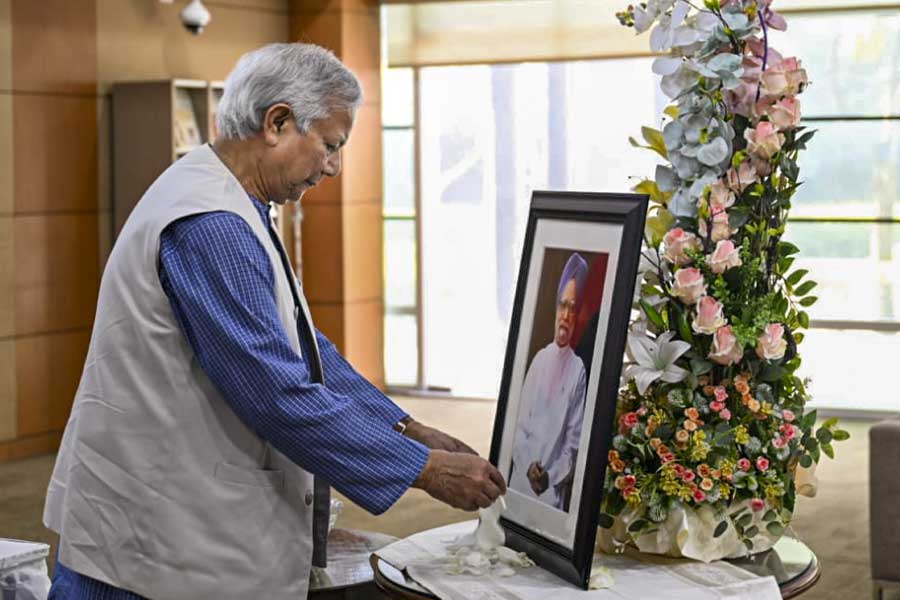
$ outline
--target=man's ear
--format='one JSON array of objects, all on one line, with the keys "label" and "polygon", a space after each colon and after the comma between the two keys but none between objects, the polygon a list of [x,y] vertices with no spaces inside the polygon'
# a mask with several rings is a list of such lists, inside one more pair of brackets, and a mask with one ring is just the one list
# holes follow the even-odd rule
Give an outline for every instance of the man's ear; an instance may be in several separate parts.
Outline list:
[{"label": "man's ear", "polygon": [[270,145],[276,145],[287,127],[293,126],[293,116],[292,111],[289,105],[282,103],[277,103],[268,108],[264,116],[262,131],[266,142]]}]

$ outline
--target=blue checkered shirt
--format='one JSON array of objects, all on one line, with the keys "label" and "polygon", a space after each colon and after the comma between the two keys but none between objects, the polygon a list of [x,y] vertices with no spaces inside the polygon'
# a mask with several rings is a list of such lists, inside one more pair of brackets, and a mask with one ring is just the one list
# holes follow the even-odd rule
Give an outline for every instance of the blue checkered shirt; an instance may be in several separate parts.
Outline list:
[{"label": "blue checkered shirt", "polygon": [[[411,485],[427,462],[428,449],[391,429],[408,415],[354,370],[325,336],[316,331],[326,385],[312,383],[308,363],[293,350],[278,315],[274,289],[275,272],[266,252],[247,222],[232,212],[212,212],[187,217],[169,225],[161,235],[159,270],[160,280],[182,330],[204,370],[243,421],[269,443],[307,471],[325,477],[333,487],[370,512],[378,514],[390,507]],[[49,600],[140,600],[140,596],[74,572],[57,561]],[[251,198],[263,221],[271,229],[267,206]]]}]

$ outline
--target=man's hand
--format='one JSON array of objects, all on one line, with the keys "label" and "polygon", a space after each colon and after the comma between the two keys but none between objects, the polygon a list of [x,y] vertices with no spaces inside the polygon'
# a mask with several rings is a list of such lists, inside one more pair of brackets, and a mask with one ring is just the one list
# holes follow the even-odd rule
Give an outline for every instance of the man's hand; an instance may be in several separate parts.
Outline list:
[{"label": "man's hand", "polygon": [[406,425],[404,435],[423,444],[430,449],[439,450],[477,455],[477,452],[463,442],[452,436],[433,428],[427,426],[414,420],[409,420]]},{"label": "man's hand", "polygon": [[413,485],[428,492],[431,496],[454,507],[469,511],[488,507],[502,494],[506,493],[506,484],[501,474],[492,464],[476,455],[450,452],[437,449],[430,451],[428,461],[420,475]]},{"label": "man's hand", "polygon": [[530,465],[526,474],[529,480],[530,485],[535,494],[538,495],[542,494],[549,486],[549,475],[539,462],[535,461]]}]

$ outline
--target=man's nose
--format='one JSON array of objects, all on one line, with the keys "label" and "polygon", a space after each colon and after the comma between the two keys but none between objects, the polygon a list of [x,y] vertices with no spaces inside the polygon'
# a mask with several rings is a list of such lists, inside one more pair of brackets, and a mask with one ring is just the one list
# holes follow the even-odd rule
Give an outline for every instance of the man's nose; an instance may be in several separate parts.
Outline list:
[{"label": "man's nose", "polygon": [[327,176],[335,177],[340,174],[342,163],[342,150],[335,153],[326,160],[325,171],[324,171]]}]

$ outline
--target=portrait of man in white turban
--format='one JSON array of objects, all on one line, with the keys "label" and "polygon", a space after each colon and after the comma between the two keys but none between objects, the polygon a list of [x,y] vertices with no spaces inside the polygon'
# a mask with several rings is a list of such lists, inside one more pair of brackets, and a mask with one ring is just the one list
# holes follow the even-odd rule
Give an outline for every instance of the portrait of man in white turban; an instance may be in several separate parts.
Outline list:
[{"label": "portrait of man in white turban", "polygon": [[583,418],[586,387],[586,371],[582,359],[573,351],[572,344],[578,303],[588,274],[588,262],[576,252],[572,252],[565,264],[557,287],[554,338],[536,353],[526,373],[520,397],[517,426],[513,444],[512,463],[508,479],[510,488],[564,511],[568,511]]}]

